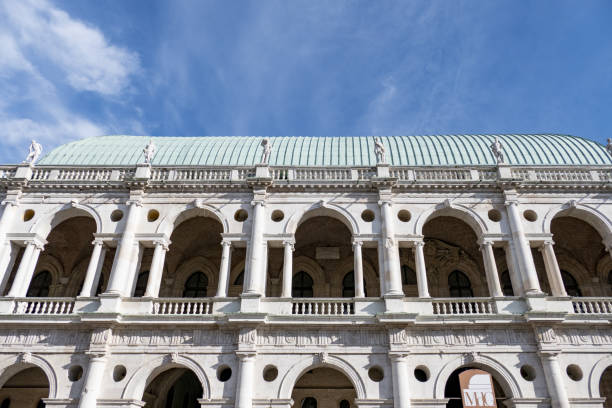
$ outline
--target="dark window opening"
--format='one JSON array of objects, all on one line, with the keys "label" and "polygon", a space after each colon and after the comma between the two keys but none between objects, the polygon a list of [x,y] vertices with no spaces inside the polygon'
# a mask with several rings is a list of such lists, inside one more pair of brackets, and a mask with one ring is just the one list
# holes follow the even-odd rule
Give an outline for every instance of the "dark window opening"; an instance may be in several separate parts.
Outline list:
[{"label": "dark window opening", "polygon": [[49,295],[49,291],[52,280],[51,272],[46,271],[42,271],[35,275],[32,280],[27,292],[26,297],[46,297]]},{"label": "dark window opening", "polygon": [[292,297],[299,298],[308,298],[313,297],[313,285],[314,283],[310,275],[302,271],[293,276],[292,285]]},{"label": "dark window opening", "polygon": [[569,296],[576,297],[582,297],[581,291],[577,282],[573,276],[569,273],[565,271],[561,271],[562,280],[566,291]]},{"label": "dark window opening", "polygon": [[402,279],[402,284],[405,285],[416,285],[417,283],[417,279],[415,271],[413,269],[406,265],[402,265],[401,269]]},{"label": "dark window opening", "polygon": [[514,296],[514,293],[510,277],[509,271],[504,271],[501,276],[500,282],[502,287],[502,291],[505,297],[506,296]]},{"label": "dark window opening", "polygon": [[449,275],[448,280],[450,296],[453,297],[473,297],[473,291],[471,287],[471,283],[468,277],[461,271],[455,270]]},{"label": "dark window opening", "polygon": [[136,286],[134,292],[134,297],[142,297],[145,293],[149,275],[149,271],[144,271],[139,274],[137,279]]},{"label": "dark window opening", "polygon": [[207,293],[208,279],[206,275],[202,272],[194,272],[187,280],[184,287],[183,296],[184,297],[188,298],[205,297]]}]

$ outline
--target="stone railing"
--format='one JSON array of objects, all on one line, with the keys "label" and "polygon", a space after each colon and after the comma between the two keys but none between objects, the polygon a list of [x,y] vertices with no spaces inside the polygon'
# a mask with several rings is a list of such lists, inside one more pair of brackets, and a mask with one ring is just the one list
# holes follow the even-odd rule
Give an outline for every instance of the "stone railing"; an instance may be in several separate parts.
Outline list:
[{"label": "stone railing", "polygon": [[[237,170],[233,176],[232,169],[228,168],[157,168],[153,167],[151,174],[151,181],[174,181],[187,182],[210,181],[228,181],[232,179],[240,179],[240,174]],[[245,172],[242,179],[246,178],[246,174]]]},{"label": "stone railing", "polygon": [[15,300],[15,305],[14,314],[40,315],[67,315],[73,313],[74,309],[75,301],[73,298],[24,298]]},{"label": "stone railing", "polygon": [[495,303],[492,299],[486,298],[448,298],[446,299],[432,299],[433,313],[436,315],[471,315],[494,314],[498,311],[496,311]]},{"label": "stone railing", "polygon": [[355,314],[354,300],[350,299],[328,299],[303,298],[299,299],[291,299],[292,307],[292,315],[351,315]]},{"label": "stone railing", "polygon": [[612,314],[612,298],[608,297],[609,298],[572,298],[572,304],[574,313],[581,314]]},{"label": "stone railing", "polygon": [[157,315],[207,315],[213,313],[213,300],[209,298],[196,298],[192,299],[180,298],[165,298],[163,299],[158,299],[153,302],[152,310],[152,314]]}]

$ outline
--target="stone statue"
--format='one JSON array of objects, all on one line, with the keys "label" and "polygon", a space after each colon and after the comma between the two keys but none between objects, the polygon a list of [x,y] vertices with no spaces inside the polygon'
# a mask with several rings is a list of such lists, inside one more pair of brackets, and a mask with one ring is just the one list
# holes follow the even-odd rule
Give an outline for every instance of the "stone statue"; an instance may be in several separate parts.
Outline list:
[{"label": "stone statue", "polygon": [[156,152],[156,147],[154,144],[152,139],[151,138],[148,144],[147,144],[143,150],[145,163],[147,164],[151,164],[153,158]]},{"label": "stone statue", "polygon": [[261,145],[263,149],[262,155],[261,164],[268,164],[270,156],[272,149],[272,144],[271,146],[270,141],[268,138],[264,138],[261,142]]},{"label": "stone statue", "polygon": [[32,140],[30,145],[28,154],[24,162],[25,163],[33,164],[37,161],[43,150],[42,145],[34,140]]},{"label": "stone statue", "polygon": [[498,137],[496,137],[494,142],[492,143],[490,147],[496,159],[497,164],[504,164],[503,146]]},{"label": "stone statue", "polygon": [[608,138],[607,141],[606,149],[611,156],[612,154],[612,139],[610,138]]},{"label": "stone statue", "polygon": [[386,162],[385,155],[385,148],[381,141],[380,137],[375,137],[374,141],[375,147],[375,152],[377,160],[377,164],[382,164]]}]

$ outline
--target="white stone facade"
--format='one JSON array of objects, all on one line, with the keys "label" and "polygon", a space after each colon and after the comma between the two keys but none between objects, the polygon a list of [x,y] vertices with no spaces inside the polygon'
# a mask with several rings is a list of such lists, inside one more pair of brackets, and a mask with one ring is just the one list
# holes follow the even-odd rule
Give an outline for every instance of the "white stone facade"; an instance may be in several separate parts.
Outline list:
[{"label": "white stone facade", "polygon": [[[0,400],[10,397],[12,406],[36,406],[39,398],[52,407],[178,407],[175,395],[191,395],[173,382],[190,371],[202,387],[196,401],[203,407],[312,407],[305,398],[314,396],[319,407],[340,407],[343,399],[353,407],[443,407],[453,403],[446,387],[452,374],[463,367],[478,367],[494,375],[500,394],[498,402],[510,407],[602,407],[610,391],[612,356],[612,258],[606,253],[612,246],[612,168],[532,168],[513,166],[450,168],[275,168],[262,165],[252,169],[135,167],[79,169],[24,165],[0,168],[3,211],[0,217],[0,345]],[[45,373],[25,399],[23,384],[35,377],[21,375],[26,370]],[[578,286],[569,288],[561,273],[570,273]],[[188,285],[196,270],[202,282]],[[348,231],[341,244],[335,231]],[[509,278],[513,295],[507,295]]]}]

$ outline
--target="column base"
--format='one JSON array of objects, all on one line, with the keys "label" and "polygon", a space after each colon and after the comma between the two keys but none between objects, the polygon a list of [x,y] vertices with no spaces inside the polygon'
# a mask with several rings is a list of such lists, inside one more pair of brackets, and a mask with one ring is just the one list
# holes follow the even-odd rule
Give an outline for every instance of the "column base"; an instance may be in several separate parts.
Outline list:
[{"label": "column base", "polygon": [[76,408],[77,406],[77,401],[74,399],[59,399],[43,398],[43,400],[45,407],[69,408]]},{"label": "column base", "polygon": [[240,295],[241,300],[240,309],[240,313],[258,313],[260,309],[260,305],[262,296],[261,294],[256,294],[244,293]]},{"label": "column base", "polygon": [[212,400],[204,399],[198,399],[201,408],[234,408],[234,400],[232,399],[210,399]]},{"label": "column base", "polygon": [[294,403],[293,399],[252,399],[252,407],[265,408],[291,408]]},{"label": "column base", "polygon": [[130,400],[124,399],[98,399],[95,407],[116,408],[141,408],[145,406],[145,402],[143,401],[131,399]]},{"label": "column base", "polygon": [[117,293],[103,293],[99,295],[100,302],[100,306],[98,312],[104,313],[115,314],[119,314],[121,306],[122,300],[121,295]]},{"label": "column base", "polygon": [[[448,403],[449,399],[445,398],[442,399],[411,399],[410,403],[411,407],[436,408],[445,408],[447,403]],[[502,407],[497,407],[500,408]]]},{"label": "column base", "polygon": [[355,399],[354,401],[356,406],[359,408],[393,408],[394,404],[393,399]]}]

